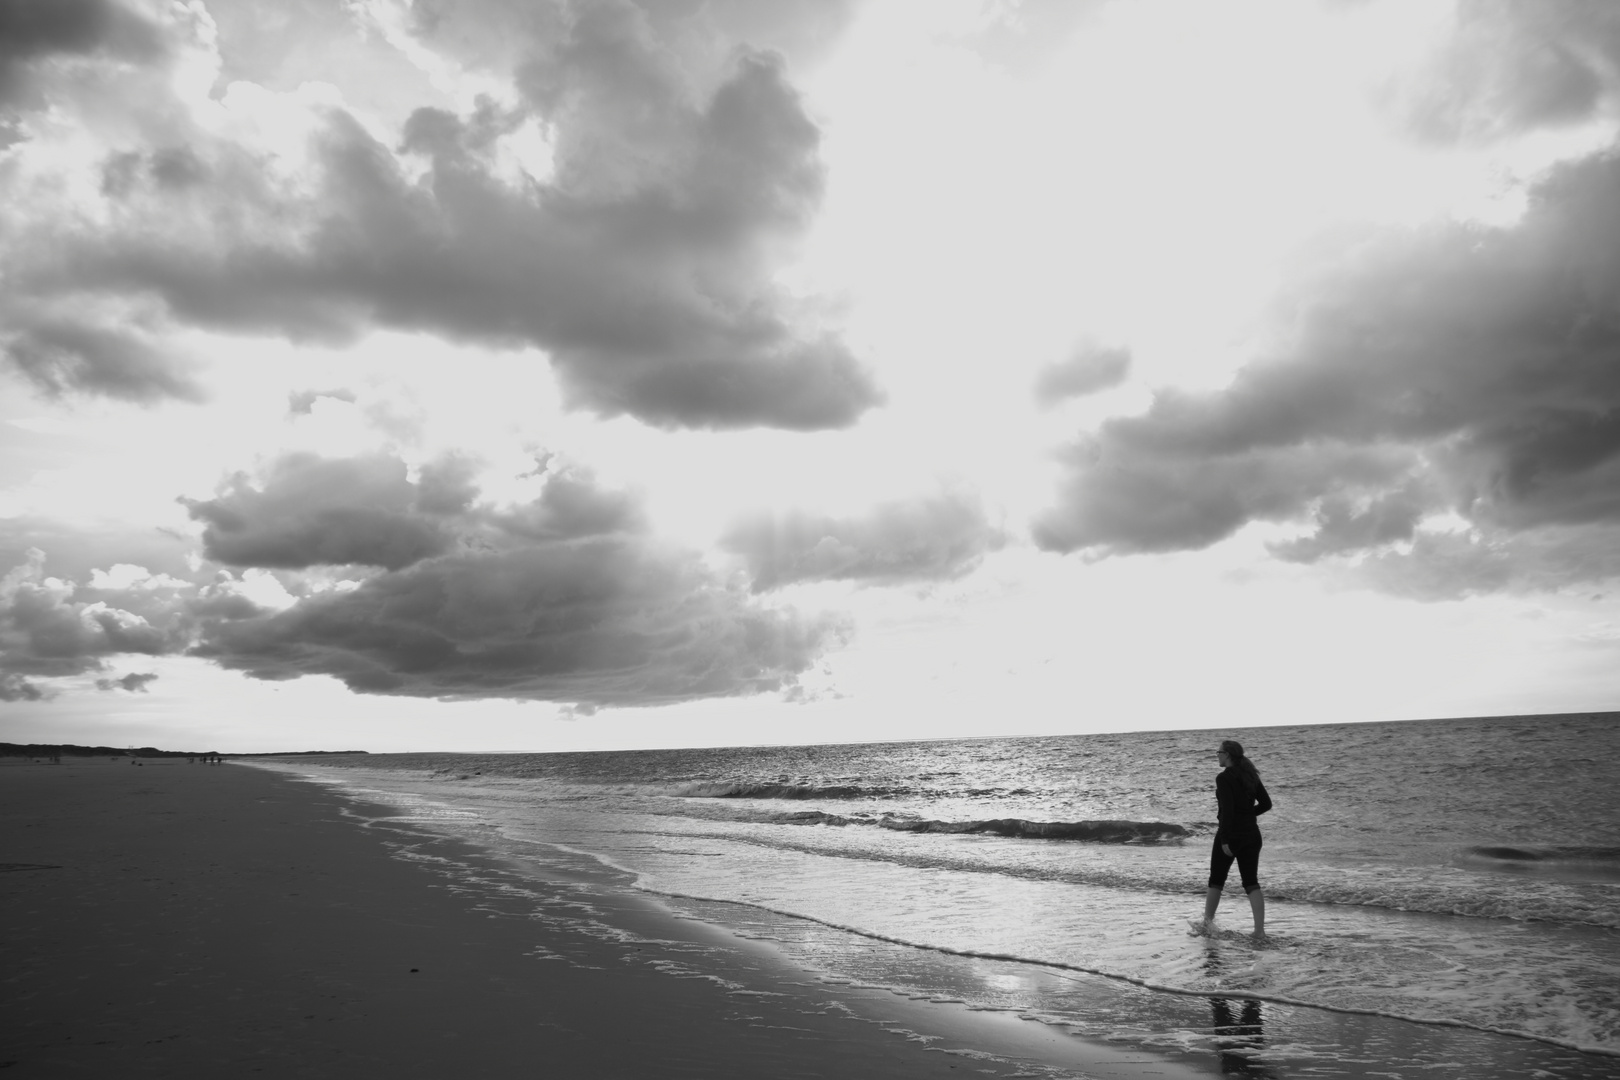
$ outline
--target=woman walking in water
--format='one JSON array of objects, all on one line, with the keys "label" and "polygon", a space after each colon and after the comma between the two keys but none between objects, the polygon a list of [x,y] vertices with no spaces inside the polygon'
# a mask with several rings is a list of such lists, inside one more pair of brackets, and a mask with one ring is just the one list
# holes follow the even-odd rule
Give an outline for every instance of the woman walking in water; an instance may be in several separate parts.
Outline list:
[{"label": "woman walking in water", "polygon": [[1216,759],[1223,768],[1216,781],[1219,826],[1214,838],[1204,917],[1205,930],[1210,930],[1232,862],[1237,862],[1243,887],[1250,901],[1256,938],[1264,937],[1265,903],[1257,877],[1258,859],[1263,842],[1256,818],[1273,807],[1255,766],[1245,755],[1241,743],[1227,739],[1220,744]]}]

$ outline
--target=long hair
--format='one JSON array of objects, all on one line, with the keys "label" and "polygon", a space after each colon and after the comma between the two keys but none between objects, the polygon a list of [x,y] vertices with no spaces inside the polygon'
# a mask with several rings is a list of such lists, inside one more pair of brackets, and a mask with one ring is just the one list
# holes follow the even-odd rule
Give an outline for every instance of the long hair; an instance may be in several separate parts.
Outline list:
[{"label": "long hair", "polygon": [[1237,773],[1245,791],[1251,795],[1262,785],[1257,768],[1245,754],[1242,745],[1234,740],[1224,740],[1220,745],[1220,749],[1227,754],[1231,762],[1231,766]]}]

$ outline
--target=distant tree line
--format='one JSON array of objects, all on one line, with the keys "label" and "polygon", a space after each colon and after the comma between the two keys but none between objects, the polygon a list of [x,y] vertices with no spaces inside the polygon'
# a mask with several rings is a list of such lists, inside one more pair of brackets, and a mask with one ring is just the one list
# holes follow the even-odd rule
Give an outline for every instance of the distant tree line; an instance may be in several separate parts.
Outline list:
[{"label": "distant tree line", "polygon": [[[150,747],[83,746],[71,744],[21,744],[0,742],[0,757],[48,757],[65,755],[76,756],[121,756],[147,758],[221,756],[219,751],[167,750]],[[264,753],[228,755],[234,757],[261,756],[296,756],[345,753],[362,754],[367,751],[297,751],[274,754]]]},{"label": "distant tree line", "polygon": [[84,746],[69,744],[21,744],[0,742],[0,756],[47,757],[55,755],[88,756],[127,756],[148,758],[163,757],[193,757],[216,752],[212,751],[184,751],[164,750],[153,747],[142,747],[136,748],[101,746]]}]

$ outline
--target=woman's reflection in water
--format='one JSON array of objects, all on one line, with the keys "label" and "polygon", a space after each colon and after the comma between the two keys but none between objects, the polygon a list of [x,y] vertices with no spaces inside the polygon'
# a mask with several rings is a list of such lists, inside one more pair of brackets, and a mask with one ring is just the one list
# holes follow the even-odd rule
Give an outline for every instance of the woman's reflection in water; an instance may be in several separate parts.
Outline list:
[{"label": "woman's reflection in water", "polygon": [[1235,1002],[1225,998],[1211,997],[1210,1001],[1213,1017],[1215,1045],[1223,1075],[1259,1078],[1271,1078],[1275,1075],[1257,1059],[1264,1045],[1262,1003],[1253,999],[1241,999]]}]

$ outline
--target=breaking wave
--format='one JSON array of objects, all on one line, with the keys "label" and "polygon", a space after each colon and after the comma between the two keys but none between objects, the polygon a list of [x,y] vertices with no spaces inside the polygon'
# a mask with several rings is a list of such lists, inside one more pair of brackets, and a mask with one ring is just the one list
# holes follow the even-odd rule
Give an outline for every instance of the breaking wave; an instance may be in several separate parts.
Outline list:
[{"label": "breaking wave", "polygon": [[1523,846],[1478,846],[1468,849],[1468,853],[1475,856],[1500,860],[1536,862],[1549,861],[1567,861],[1620,862],[1620,847],[1578,846]]},{"label": "breaking wave", "polygon": [[692,784],[675,790],[672,794],[682,797],[699,798],[739,798],[804,800],[815,799],[842,799],[889,798],[913,794],[909,787],[871,787],[851,785],[822,785],[783,783],[734,782],[705,782]]},{"label": "breaking wave", "polygon": [[1074,840],[1096,843],[1156,843],[1183,839],[1191,834],[1186,827],[1175,823],[1119,820],[1093,820],[1073,822],[1050,822],[1008,818],[961,821],[943,821],[887,815],[876,817],[839,815],[820,811],[774,814],[769,819],[776,824],[845,826],[852,825],[873,826],[899,832],[943,834],[985,834],[1011,838]]},{"label": "breaking wave", "polygon": [[1564,845],[1483,845],[1465,848],[1455,860],[1464,867],[1532,876],[1603,882],[1620,882],[1620,847]]}]

